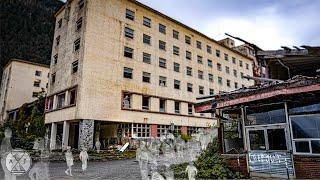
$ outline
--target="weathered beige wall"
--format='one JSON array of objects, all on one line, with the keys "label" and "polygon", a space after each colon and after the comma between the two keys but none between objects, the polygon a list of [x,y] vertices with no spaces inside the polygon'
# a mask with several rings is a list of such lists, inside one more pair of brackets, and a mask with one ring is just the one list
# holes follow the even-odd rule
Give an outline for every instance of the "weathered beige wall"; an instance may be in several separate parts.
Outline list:
[{"label": "weathered beige wall", "polygon": [[[143,123],[169,124],[173,122],[178,125],[199,126],[206,126],[215,122],[209,119],[181,116],[129,111],[121,110],[121,93],[123,90],[128,91],[185,101],[195,102],[198,95],[198,86],[205,86],[205,94],[209,94],[209,88],[213,88],[215,92],[222,91],[229,91],[234,89],[234,82],[237,81],[240,88],[242,84],[248,86],[254,83],[240,78],[240,71],[247,75],[252,75],[252,61],[241,56],[187,29],[157,15],[126,0],[88,0],[85,22],[86,26],[83,30],[85,32],[82,50],[83,56],[80,60],[81,72],[78,77],[79,92],[75,119],[90,119],[112,121]],[[123,57],[123,51],[125,45],[134,49],[134,58],[130,59]],[[71,82],[67,82],[68,77],[60,77],[65,75],[60,74],[59,80],[66,82],[65,85],[54,87],[52,93],[57,90],[69,87],[73,85]],[[128,67],[133,68],[133,79],[123,79],[123,67]],[[125,18],[125,9],[128,8],[135,11],[135,20],[134,22]],[[129,39],[124,37],[124,27],[129,27],[134,30],[134,39]],[[133,108],[137,109],[141,109],[141,96],[133,96]],[[151,83],[142,83],[142,71],[151,73]],[[142,62],[142,53],[144,52],[151,54],[151,64],[146,64]],[[159,76],[167,76],[167,87],[159,87],[158,82]],[[147,34],[151,36],[151,46],[142,44],[143,33]],[[152,19],[152,28],[143,27],[143,16]],[[167,26],[167,34],[164,35],[157,31],[159,22]],[[167,59],[167,69],[159,68],[158,63],[159,57]],[[167,44],[166,51],[159,50],[158,45],[158,40],[164,40]],[[151,109],[159,111],[158,100],[151,98]],[[174,113],[174,101],[167,101],[167,112]],[[46,115],[46,122],[51,122],[59,118],[56,112],[55,115]],[[181,89],[177,90],[173,88],[174,79],[181,80]],[[173,55],[172,50],[173,45],[180,47],[180,56]],[[172,29],[174,29],[180,32],[180,39],[177,40],[172,37]],[[185,50],[192,51],[192,61],[185,60]],[[173,61],[180,64],[180,73],[173,72]],[[192,37],[192,45],[185,44],[184,39],[185,34]],[[193,67],[193,76],[191,77],[186,75],[186,66]],[[182,102],[181,107],[182,114],[187,115],[187,104]],[[193,83],[193,93],[187,92],[187,83]],[[211,45],[213,52],[211,55],[206,52],[206,44]],[[202,50],[196,49],[196,40],[202,41]],[[204,71],[204,80],[198,79],[198,70]],[[63,61],[65,66],[72,63],[71,58],[66,57]],[[197,55],[201,55],[203,58],[203,65],[197,63]],[[208,77],[208,73],[214,74],[214,83],[209,82]],[[218,76],[223,77],[223,86],[217,84],[217,80]],[[223,67],[223,72],[217,71],[217,62],[221,63]],[[214,53],[217,48],[221,51],[221,57],[217,58]],[[213,60],[213,68],[208,67],[207,62],[208,58]],[[225,74],[225,65],[230,66],[230,75]],[[226,51],[229,55],[229,62],[225,61],[223,55]],[[226,79],[231,79],[231,88],[226,87]],[[237,69],[238,73],[238,78],[233,77],[233,69]],[[237,65],[232,64],[231,57],[236,57],[237,61]],[[249,70],[245,70],[245,62],[250,64]],[[239,59],[243,61],[243,67],[239,67]],[[63,66],[62,70],[58,68],[51,70],[66,71]],[[64,15],[61,12],[57,19]],[[70,32],[69,36],[77,36]],[[67,39],[75,39],[75,37],[67,37]],[[68,113],[61,110],[60,113]],[[74,9],[72,1],[72,9]]]}]

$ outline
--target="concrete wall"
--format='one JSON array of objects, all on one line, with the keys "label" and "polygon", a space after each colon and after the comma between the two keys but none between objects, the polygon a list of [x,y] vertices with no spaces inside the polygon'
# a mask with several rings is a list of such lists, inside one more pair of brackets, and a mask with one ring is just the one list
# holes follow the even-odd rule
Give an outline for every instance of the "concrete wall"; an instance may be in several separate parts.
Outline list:
[{"label": "concrete wall", "polygon": [[[241,88],[242,84],[246,86],[252,85],[254,81],[241,80],[240,71],[247,75],[252,75],[252,61],[212,41],[144,8],[126,0],[88,0],[86,3],[85,12],[76,12],[76,3],[72,0],[68,27],[64,30],[56,30],[55,37],[60,34],[66,36],[59,41],[67,41],[60,46],[58,52],[62,51],[61,59],[55,67],[51,65],[52,72],[56,72],[58,83],[50,88],[50,95],[77,84],[78,88],[77,105],[74,119],[90,119],[108,121],[161,124],[169,124],[173,121],[176,125],[199,126],[206,126],[215,124],[206,114],[206,118],[200,118],[199,114],[194,115],[199,117],[187,116],[187,102],[194,103],[199,95],[197,86],[204,86],[205,94],[209,94],[209,88],[213,88],[216,92],[233,90],[235,80]],[[171,98],[167,103],[168,114],[161,114],[153,112],[141,112],[141,95],[151,95],[156,97]],[[138,93],[133,99],[133,110],[121,110],[122,96],[122,91],[127,91]],[[58,113],[68,114],[67,110],[47,113],[45,123],[57,121],[62,117],[68,117]],[[77,36],[81,36],[82,47],[78,55],[69,50]],[[84,25],[81,33],[72,31],[75,21],[81,14],[84,19]],[[79,59],[80,72],[76,75],[70,75],[70,65],[74,59]],[[174,113],[174,100],[183,101],[181,111],[184,116],[169,114]],[[134,57],[131,59],[123,57],[124,45],[134,49]],[[123,67],[133,68],[133,79],[123,79]],[[129,27],[134,30],[134,39],[129,39],[124,36],[124,27]],[[142,52],[151,53],[151,64],[142,63]],[[151,83],[142,83],[142,72],[151,72]],[[135,20],[133,21],[125,18],[126,8],[135,11]],[[167,69],[159,68],[158,61],[159,57],[167,59]],[[151,46],[143,44],[142,39],[144,33],[151,36]],[[167,87],[159,87],[159,76],[167,76]],[[150,18],[152,22],[151,28],[143,26],[143,16]],[[166,25],[167,29],[166,36],[158,31],[158,23]],[[166,41],[166,52],[158,49],[158,40]],[[174,79],[181,80],[181,89],[177,90],[173,88]],[[158,101],[156,98],[151,100],[151,109],[157,111]],[[180,56],[173,55],[172,50],[173,45],[180,47]],[[173,72],[173,62],[180,63],[180,73]],[[186,76],[186,65],[193,68],[193,77]],[[192,38],[191,46],[184,43],[184,39],[186,34]],[[185,50],[192,51],[192,61],[186,60]],[[173,39],[172,34],[173,29],[179,31],[179,40]],[[187,92],[187,83],[193,83],[193,93]],[[213,51],[211,55],[206,52],[206,44],[211,45]],[[202,50],[196,49],[196,40],[202,41]],[[198,79],[198,70],[204,71],[204,80]],[[203,64],[197,64],[197,55],[203,56]],[[214,83],[208,81],[208,73],[212,73],[214,77]],[[213,68],[208,67],[207,62],[208,57],[213,61]],[[221,51],[221,57],[217,58],[214,53],[217,48]],[[223,85],[218,85],[217,80],[218,76],[223,77]],[[217,63],[222,64],[223,71],[217,71]],[[63,10],[57,17],[57,21],[65,15]],[[226,74],[225,69],[226,65],[230,67],[230,74]],[[229,61],[224,61],[224,53],[228,53]],[[233,69],[237,69],[238,77],[233,77]],[[226,79],[230,79],[231,87],[226,87]],[[237,64],[232,63],[231,57],[237,58]],[[239,60],[243,60],[243,67],[239,67]],[[249,70],[245,69],[245,63],[250,64]],[[71,76],[76,76],[74,82]],[[60,31],[67,31],[67,34]]]}]

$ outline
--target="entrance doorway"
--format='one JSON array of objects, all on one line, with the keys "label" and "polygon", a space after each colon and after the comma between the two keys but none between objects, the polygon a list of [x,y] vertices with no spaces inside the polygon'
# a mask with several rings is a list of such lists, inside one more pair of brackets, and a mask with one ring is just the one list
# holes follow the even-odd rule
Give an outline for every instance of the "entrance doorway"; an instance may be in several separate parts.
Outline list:
[{"label": "entrance doorway", "polygon": [[264,125],[248,126],[246,128],[246,135],[247,146],[249,157],[249,167],[251,176],[268,177],[286,178],[294,176],[294,173],[291,154],[288,147],[290,146],[290,139],[289,134],[286,128],[287,127],[285,123],[281,124]]}]

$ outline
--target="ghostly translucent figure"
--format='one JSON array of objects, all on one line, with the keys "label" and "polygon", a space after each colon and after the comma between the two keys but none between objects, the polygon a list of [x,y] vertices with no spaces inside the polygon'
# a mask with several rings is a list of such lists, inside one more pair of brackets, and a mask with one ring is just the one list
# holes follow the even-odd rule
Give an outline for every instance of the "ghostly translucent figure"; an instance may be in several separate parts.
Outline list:
[{"label": "ghostly translucent figure", "polygon": [[150,154],[147,148],[146,149],[146,144],[143,140],[141,143],[141,148],[140,159],[139,163],[142,179],[142,180],[146,180],[150,179],[148,177],[148,165],[149,159]]},{"label": "ghostly translucent figure", "polygon": [[185,171],[188,173],[188,179],[191,180],[195,180],[195,177],[198,172],[197,168],[194,166],[192,162],[189,162],[189,164],[186,169]]},{"label": "ghostly translucent figure", "polygon": [[99,153],[100,153],[101,144],[99,140],[97,140],[95,144],[95,146],[98,154]]},{"label": "ghostly translucent figure", "polygon": [[182,139],[181,138],[180,134],[176,139],[176,145],[175,143],[176,151],[176,155],[177,163],[183,163],[184,159],[184,155],[185,141]]},{"label": "ghostly translucent figure", "polygon": [[152,139],[150,144],[149,149],[151,153],[153,159],[155,159],[159,158],[160,147],[161,145],[160,141],[156,139]]},{"label": "ghostly translucent figure", "polygon": [[39,162],[35,163],[31,170],[29,172],[29,176],[31,180],[49,180],[49,166],[46,151],[45,139],[41,138],[39,138],[38,140],[37,138],[38,145],[37,143],[38,148],[37,149],[41,151],[40,160]]},{"label": "ghostly translucent figure", "polygon": [[6,159],[7,155],[11,152],[12,148],[11,143],[12,132],[10,128],[6,128],[4,134],[5,136],[1,143],[1,163],[4,173],[4,179],[7,180],[15,180],[16,178],[16,176],[8,171],[7,167],[6,166]]},{"label": "ghostly translucent figure", "polygon": [[83,148],[79,155],[79,159],[81,160],[82,164],[82,171],[85,172],[86,172],[87,168],[87,163],[89,159],[88,152],[87,154],[87,149],[85,148]]},{"label": "ghostly translucent figure", "polygon": [[74,165],[72,152],[71,151],[71,147],[69,146],[67,146],[67,150],[65,154],[66,160],[67,165],[68,169],[66,169],[65,173],[68,175],[72,176],[72,166]]},{"label": "ghostly translucent figure", "polygon": [[166,163],[165,165],[166,169],[165,174],[166,180],[174,180],[174,173],[172,169],[170,167],[171,163]]}]

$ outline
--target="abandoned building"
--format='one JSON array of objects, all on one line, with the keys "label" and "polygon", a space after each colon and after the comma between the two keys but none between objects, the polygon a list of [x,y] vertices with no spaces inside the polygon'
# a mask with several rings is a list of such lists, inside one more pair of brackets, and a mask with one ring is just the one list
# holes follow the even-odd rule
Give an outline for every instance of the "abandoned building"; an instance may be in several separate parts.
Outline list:
[{"label": "abandoned building", "polygon": [[263,65],[266,70],[266,77],[246,77],[248,78],[260,81],[258,85],[229,92],[226,92],[205,97],[200,97],[198,102],[195,106],[195,111],[199,113],[211,113],[215,112],[218,119],[219,129],[219,138],[221,145],[221,151],[228,160],[229,165],[236,171],[240,171],[252,177],[299,178],[320,178],[320,78],[319,74],[320,62],[320,48],[316,47],[304,46],[303,50],[299,48],[294,49],[284,48],[284,50],[272,51],[258,51],[257,56],[258,63]]},{"label": "abandoned building", "polygon": [[91,149],[96,141],[100,141],[103,148],[112,143],[118,143],[125,138],[141,138],[158,137],[165,132],[173,125],[175,131],[184,134],[191,134],[199,128],[214,126],[217,120],[208,114],[194,113],[194,105],[197,96],[223,91],[229,91],[253,85],[253,80],[244,79],[243,76],[253,76],[252,68],[254,63],[252,59],[153,9],[134,0],[106,0],[102,1],[84,0],[69,0],[56,14],[56,23],[50,70],[50,80],[46,105],[45,122],[51,131],[51,150],[69,145],[75,148],[86,146]]},{"label": "abandoned building", "polygon": [[39,93],[47,91],[48,81],[49,67],[45,65],[22,60],[20,59],[11,59],[4,68],[0,90],[0,123],[2,123],[9,118],[15,119],[16,115],[16,111],[12,111],[17,108],[18,108],[24,104],[29,103],[35,101],[38,97]]}]

